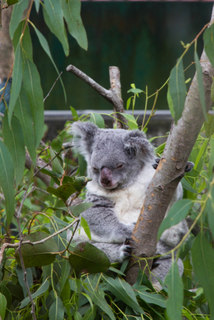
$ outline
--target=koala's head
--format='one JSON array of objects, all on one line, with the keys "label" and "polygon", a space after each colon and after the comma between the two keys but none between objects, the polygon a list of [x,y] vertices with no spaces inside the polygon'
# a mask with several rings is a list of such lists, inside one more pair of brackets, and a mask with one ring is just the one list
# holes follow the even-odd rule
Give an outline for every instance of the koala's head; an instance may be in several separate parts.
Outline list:
[{"label": "koala's head", "polygon": [[72,126],[72,130],[74,146],[77,151],[85,157],[87,164],[89,177],[101,187],[108,190],[114,190],[125,187],[134,181],[139,173],[145,165],[152,165],[154,162],[154,156],[153,147],[146,138],[145,134],[139,130],[131,131],[120,129],[100,129],[92,123],[88,122],[75,122]]}]

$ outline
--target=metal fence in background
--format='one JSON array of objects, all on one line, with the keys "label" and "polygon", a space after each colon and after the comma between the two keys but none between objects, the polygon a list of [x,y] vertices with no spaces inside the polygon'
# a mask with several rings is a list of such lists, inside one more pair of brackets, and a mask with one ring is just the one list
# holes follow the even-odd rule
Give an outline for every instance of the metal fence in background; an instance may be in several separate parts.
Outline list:
[{"label": "metal fence in background", "polygon": [[[61,130],[62,130],[66,121],[72,121],[72,112],[65,110],[61,110],[53,111],[47,110],[49,111],[45,111],[45,122],[47,125],[48,129],[45,136],[45,140],[52,140],[57,134]],[[152,116],[148,126],[148,130],[147,135],[148,137],[157,136],[162,136],[166,134],[170,130],[172,119],[170,112],[167,110],[159,110],[161,111],[156,111],[155,115]],[[83,115],[87,115],[91,113],[101,113],[105,121],[107,127],[112,127],[113,120],[111,116],[107,116],[113,113],[109,110],[96,111],[94,110],[82,110],[77,112],[79,116]],[[138,124],[141,125],[143,120],[144,115],[144,111],[134,111],[134,115],[138,120]],[[145,118],[146,122],[151,113],[147,110]],[[158,144],[160,143],[157,139],[156,143]],[[133,114],[130,111],[126,113]]]}]

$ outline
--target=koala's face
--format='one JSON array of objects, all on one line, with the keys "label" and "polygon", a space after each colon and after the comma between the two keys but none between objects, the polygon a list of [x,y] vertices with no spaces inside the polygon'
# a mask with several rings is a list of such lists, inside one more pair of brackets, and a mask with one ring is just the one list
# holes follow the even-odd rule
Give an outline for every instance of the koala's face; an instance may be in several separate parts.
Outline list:
[{"label": "koala's face", "polygon": [[139,131],[128,131],[120,129],[99,129],[91,123],[86,123],[77,122],[73,124],[72,130],[77,139],[76,142],[76,146],[86,159],[88,167],[88,174],[91,179],[101,187],[108,190],[115,190],[123,188],[132,183],[145,165],[149,163],[153,163],[154,159],[153,149],[143,133]]},{"label": "koala's face", "polygon": [[93,181],[95,181],[103,188],[110,190],[121,188],[125,187],[128,183],[132,181],[140,170],[141,170],[143,163],[137,160],[136,156],[136,152],[134,148],[127,148],[124,141],[125,137],[125,131],[120,132],[120,133],[116,130],[106,130],[98,132],[95,138],[89,163],[88,164],[88,172]]}]

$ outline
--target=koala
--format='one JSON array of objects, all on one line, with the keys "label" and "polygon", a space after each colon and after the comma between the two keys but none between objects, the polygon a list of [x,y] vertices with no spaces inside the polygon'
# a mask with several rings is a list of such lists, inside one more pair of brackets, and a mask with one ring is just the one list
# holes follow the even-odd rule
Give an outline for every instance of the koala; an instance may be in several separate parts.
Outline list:
[{"label": "koala", "polygon": [[[73,143],[74,147],[85,159],[87,163],[87,172],[88,176],[91,180],[87,185],[87,190],[86,201],[90,202],[94,205],[82,213],[82,215],[88,223],[91,233],[91,243],[104,252],[111,262],[121,262],[130,255],[131,250],[130,241],[133,229],[138,218],[144,201],[146,190],[155,172],[157,165],[153,147],[147,139],[144,133],[138,130],[133,131],[120,129],[100,129],[95,124],[88,122],[75,122],[72,126]],[[177,245],[186,232],[188,231],[186,221],[170,228],[163,233],[157,245],[157,254],[165,253]],[[170,257],[164,257],[155,263],[154,274],[163,281],[170,267]],[[81,228],[74,234],[74,239],[77,243],[89,240],[83,229]],[[182,198],[182,187],[180,183],[176,190],[172,201]],[[182,261],[179,261],[179,267],[182,274]]]}]

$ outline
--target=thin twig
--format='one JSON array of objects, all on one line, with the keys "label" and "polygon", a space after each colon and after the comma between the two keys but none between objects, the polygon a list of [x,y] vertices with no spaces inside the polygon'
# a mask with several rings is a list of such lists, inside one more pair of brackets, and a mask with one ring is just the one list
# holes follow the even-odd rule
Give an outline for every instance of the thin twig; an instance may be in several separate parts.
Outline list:
[{"label": "thin twig", "polygon": [[37,320],[35,310],[35,304],[31,294],[30,287],[27,278],[27,272],[25,266],[23,257],[21,249],[23,241],[23,237],[21,229],[20,221],[21,211],[23,207],[24,203],[24,202],[28,196],[33,190],[32,188],[30,191],[26,190],[21,202],[20,206],[16,214],[16,218],[17,222],[20,241],[18,244],[18,249],[20,260],[21,266],[23,273],[25,286],[30,300],[32,309],[31,310],[33,320]]},{"label": "thin twig", "polygon": [[46,100],[50,95],[50,94],[55,86],[57,82],[60,78],[63,72],[61,71],[55,81],[47,94],[43,100],[44,103]]},{"label": "thin twig", "polygon": [[[24,245],[29,244],[33,246],[35,245],[42,244],[48,240],[54,237],[72,227],[75,223],[79,222],[79,218],[76,218],[74,221],[65,227],[61,229],[49,236],[40,240],[33,242],[32,242],[29,240],[23,240],[21,244],[22,245]],[[0,251],[0,265],[1,263],[3,258],[3,254],[5,250],[5,249],[10,248],[14,248],[14,249],[19,247],[20,246],[20,242],[16,243],[13,243],[15,244],[9,243],[4,243],[1,248]]]}]

